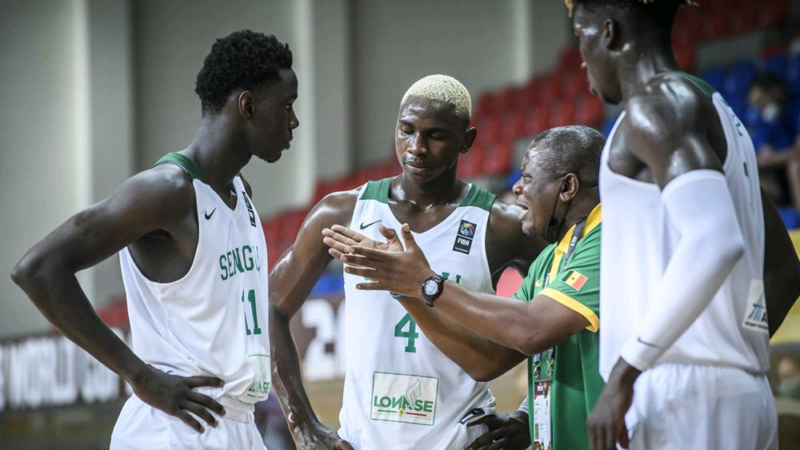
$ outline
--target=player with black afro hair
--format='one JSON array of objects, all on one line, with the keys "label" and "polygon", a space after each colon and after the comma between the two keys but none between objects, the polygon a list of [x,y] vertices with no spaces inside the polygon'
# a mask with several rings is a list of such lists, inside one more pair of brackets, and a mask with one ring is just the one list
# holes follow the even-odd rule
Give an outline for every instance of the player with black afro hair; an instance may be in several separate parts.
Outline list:
[{"label": "player with black afro hair", "polygon": [[235,32],[224,38],[218,39],[212,47],[211,53],[206,57],[202,68],[197,76],[195,91],[201,99],[203,114],[218,113],[233,90],[246,89],[252,90],[264,84],[278,80],[279,69],[292,69],[293,55],[287,44],[281,43],[275,36],[246,30]]}]

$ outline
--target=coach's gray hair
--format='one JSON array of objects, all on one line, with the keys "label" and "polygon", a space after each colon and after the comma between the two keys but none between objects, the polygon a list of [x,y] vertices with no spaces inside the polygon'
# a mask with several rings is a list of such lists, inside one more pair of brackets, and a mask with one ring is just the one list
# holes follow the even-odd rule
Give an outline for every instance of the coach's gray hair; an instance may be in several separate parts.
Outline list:
[{"label": "coach's gray hair", "polygon": [[529,150],[539,150],[540,155],[537,159],[538,165],[554,178],[563,176],[568,173],[575,173],[581,182],[589,187],[598,185],[600,158],[605,142],[604,136],[595,129],[584,126],[565,126],[550,129],[538,135],[529,146]]}]

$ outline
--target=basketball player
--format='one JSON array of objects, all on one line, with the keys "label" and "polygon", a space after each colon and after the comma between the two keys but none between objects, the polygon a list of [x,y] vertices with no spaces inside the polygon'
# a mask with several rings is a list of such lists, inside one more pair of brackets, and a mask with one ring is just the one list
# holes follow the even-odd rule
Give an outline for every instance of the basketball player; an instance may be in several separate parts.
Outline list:
[{"label": "basketball player", "polygon": [[[276,376],[275,385],[297,445],[304,449],[462,449],[486,430],[485,426],[467,428],[470,416],[479,417],[494,410],[495,401],[485,382],[478,382],[447,357],[418,329],[414,319],[386,293],[367,293],[354,289],[360,277],[345,275],[346,315],[346,372],[339,433],[323,426],[314,414],[302,384],[297,354],[289,330],[289,320],[300,308],[331,257],[320,232],[336,224],[348,225],[376,240],[382,227],[394,228],[408,222],[422,248],[430,255],[431,264],[442,276],[479,292],[492,292],[502,270],[510,264],[522,273],[545,245],[521,233],[518,208],[494,202],[495,196],[480,188],[460,181],[455,174],[459,155],[469,150],[477,131],[469,127],[471,103],[467,89],[452,77],[437,75],[422,78],[409,88],[401,103],[395,133],[396,154],[404,172],[399,176],[369,183],[356,190],[329,194],[310,212],[293,246],[283,255],[270,276],[270,330]],[[483,340],[485,351],[495,353],[514,352]]]},{"label": "basketball player", "polygon": [[[253,421],[253,404],[266,398],[271,384],[266,300],[267,286],[266,244],[260,222],[252,203],[250,189],[238,173],[253,156],[274,163],[289,146],[298,121],[291,106],[297,96],[297,80],[291,68],[293,53],[273,36],[241,30],[215,42],[197,77],[196,90],[202,102],[202,121],[193,142],[181,152],[168,154],[153,168],[131,177],[110,197],[73,216],[24,255],[11,275],[44,315],[59,330],[133,386],[134,395],[125,403],[111,438],[111,449],[264,449],[263,442]],[[133,352],[98,318],[74,274],[119,252],[120,256],[133,340]]]},{"label": "basketball player", "polygon": [[[523,231],[530,236],[543,236],[551,245],[544,249],[532,265],[514,300],[472,291],[453,282],[439,280],[405,226],[401,232],[406,252],[393,233],[386,233],[387,243],[378,245],[355,231],[338,226],[324,232],[324,242],[332,248],[333,254],[347,264],[344,272],[364,277],[356,287],[370,293],[377,289],[404,294],[409,299],[399,301],[414,317],[426,335],[443,339],[440,335],[468,344],[479,335],[529,356],[528,377],[530,414],[523,406],[517,413],[482,417],[476,423],[490,423],[493,429],[470,445],[470,449],[495,449],[522,450],[534,445],[561,450],[589,450],[587,431],[574,425],[584,423],[604,384],[598,372],[600,253],[602,215],[598,187],[598,167],[605,140],[600,132],[584,126],[569,126],[551,129],[539,135],[530,145],[523,159],[520,179],[514,186],[517,202],[524,210],[521,217]],[[465,360],[465,353],[475,353],[474,359],[486,370],[509,365],[475,345],[457,349],[441,346],[441,350],[455,361]],[[506,357],[518,361],[516,353]]]},{"label": "basketball player", "polygon": [[680,72],[671,50],[671,29],[675,13],[684,0],[633,1],[629,0],[567,0],[568,7],[574,2],[573,24],[592,91],[606,102],[626,106],[605,146],[600,174],[600,189],[605,211],[601,263],[601,373],[608,383],[587,422],[594,450],[613,449],[617,441],[632,448],[776,449],[776,412],[767,378],[770,327],[766,310],[778,325],[798,295],[798,259],[773,205],[761,194],[753,145],[747,132],[719,94],[701,80]]}]

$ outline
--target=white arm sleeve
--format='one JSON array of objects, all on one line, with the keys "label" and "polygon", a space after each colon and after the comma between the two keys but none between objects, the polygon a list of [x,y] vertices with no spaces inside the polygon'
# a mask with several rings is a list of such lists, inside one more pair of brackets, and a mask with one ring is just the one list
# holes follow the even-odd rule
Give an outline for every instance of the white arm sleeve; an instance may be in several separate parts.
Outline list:
[{"label": "white arm sleeve", "polygon": [[670,220],[680,233],[680,240],[666,268],[659,288],[639,328],[640,333],[629,340],[623,347],[620,356],[629,364],[641,371],[648,369],[689,327],[708,305],[743,253],[744,243],[731,195],[723,173],[711,170],[698,170],[685,173],[672,180],[662,191],[662,198]]}]

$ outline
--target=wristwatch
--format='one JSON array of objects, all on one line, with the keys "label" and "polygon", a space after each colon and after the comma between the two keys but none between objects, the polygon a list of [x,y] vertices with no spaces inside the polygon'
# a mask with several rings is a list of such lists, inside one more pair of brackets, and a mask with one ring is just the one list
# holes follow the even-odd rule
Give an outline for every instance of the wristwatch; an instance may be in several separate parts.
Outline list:
[{"label": "wristwatch", "polygon": [[422,286],[422,298],[429,307],[433,307],[433,302],[442,294],[444,287],[444,279],[440,276],[434,275],[425,280]]}]

